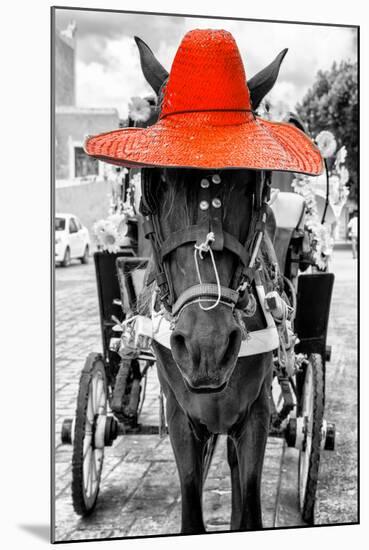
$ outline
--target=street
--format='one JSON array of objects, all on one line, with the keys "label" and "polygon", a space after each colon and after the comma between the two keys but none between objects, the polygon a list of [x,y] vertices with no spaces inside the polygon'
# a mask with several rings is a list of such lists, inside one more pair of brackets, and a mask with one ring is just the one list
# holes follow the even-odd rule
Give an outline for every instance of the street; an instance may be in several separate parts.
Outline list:
[{"label": "street", "polygon": [[325,417],[336,424],[336,450],[332,453],[322,453],[321,458],[316,515],[319,523],[346,523],[357,521],[358,515],[357,457],[358,453],[357,441],[358,389],[357,379],[358,375],[357,354],[358,348],[357,260],[353,260],[351,250],[339,250],[335,253],[330,269],[336,274],[331,309],[327,343],[332,345],[332,358],[326,368],[326,398]]},{"label": "street", "polygon": [[[56,427],[55,480],[55,540],[59,541],[159,534],[178,533],[180,526],[180,487],[173,455],[168,436],[161,439],[158,435],[121,436],[110,449],[106,447],[100,492],[96,509],[88,519],[82,519],[74,513],[70,492],[72,447],[60,444],[60,432],[63,419],[74,416],[80,371],[88,354],[93,351],[102,352],[99,315],[94,268],[92,258],[89,265],[83,266],[76,262],[68,268],[56,267],[55,282],[55,415]],[[328,344],[332,345],[332,360],[327,365],[326,394],[326,419],[337,424],[336,451],[322,453],[317,499],[316,516],[318,524],[356,522],[357,517],[357,316],[356,263],[348,250],[338,250],[335,254],[331,267],[336,276],[330,318]],[[263,471],[262,494],[264,527],[302,525],[297,508],[297,468],[298,452],[294,449],[284,449],[282,440],[269,438]],[[231,499],[229,472],[225,450],[225,438],[221,437],[206,483],[204,495],[204,515],[208,531],[229,530]],[[155,369],[149,375],[145,404],[139,421],[143,424],[158,424],[159,389]]]}]

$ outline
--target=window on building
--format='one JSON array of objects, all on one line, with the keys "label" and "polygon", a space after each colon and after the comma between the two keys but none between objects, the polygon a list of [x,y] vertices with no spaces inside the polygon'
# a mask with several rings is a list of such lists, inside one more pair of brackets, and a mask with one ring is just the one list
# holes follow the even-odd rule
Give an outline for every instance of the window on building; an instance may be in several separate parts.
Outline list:
[{"label": "window on building", "polygon": [[84,177],[92,175],[98,175],[98,163],[97,159],[92,158],[85,153],[82,147],[74,147],[75,155],[75,177]]}]

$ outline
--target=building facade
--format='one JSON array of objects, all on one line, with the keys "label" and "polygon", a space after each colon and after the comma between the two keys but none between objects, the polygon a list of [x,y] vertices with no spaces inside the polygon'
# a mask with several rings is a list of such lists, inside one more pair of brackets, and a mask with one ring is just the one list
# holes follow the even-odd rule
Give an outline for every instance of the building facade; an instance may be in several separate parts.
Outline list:
[{"label": "building facade", "polygon": [[55,202],[56,212],[71,212],[80,218],[81,222],[91,230],[94,223],[99,219],[106,217],[109,209],[111,188],[109,181],[109,170],[106,164],[92,158],[85,154],[83,146],[86,135],[92,135],[119,128],[119,115],[117,109],[107,108],[97,108],[86,106],[81,107],[77,105],[76,80],[78,76],[76,69],[76,56],[77,34],[75,25],[72,21],[65,30],[55,30],[55,72],[54,90],[55,96],[55,156],[54,160],[55,172]]},{"label": "building facade", "polygon": [[72,21],[66,30],[55,32],[55,81],[54,85],[56,110],[55,115],[55,164],[56,188],[60,187],[84,184],[90,181],[95,181],[104,175],[104,168],[100,162],[91,158],[84,153],[83,144],[86,135],[93,135],[119,127],[119,115],[116,109],[107,108],[79,107],[76,103],[76,26]]},{"label": "building facade", "polygon": [[55,35],[55,101],[56,105],[75,105],[76,98],[75,97],[75,40],[73,37],[69,38],[57,32]]},{"label": "building facade", "polygon": [[57,105],[55,116],[55,136],[56,140],[55,149],[56,187],[81,184],[104,177],[105,169],[104,164],[86,155],[83,149],[83,145],[86,135],[95,135],[119,127],[119,119],[117,110],[113,109],[84,108],[66,105]]}]

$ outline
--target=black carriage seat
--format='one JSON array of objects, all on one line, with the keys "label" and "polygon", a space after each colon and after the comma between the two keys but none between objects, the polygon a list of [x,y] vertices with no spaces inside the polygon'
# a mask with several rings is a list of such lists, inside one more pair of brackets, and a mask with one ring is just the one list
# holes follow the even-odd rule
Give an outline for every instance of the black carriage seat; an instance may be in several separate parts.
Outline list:
[{"label": "black carriage seat", "polygon": [[277,196],[268,209],[267,230],[272,241],[279,264],[280,271],[284,275],[288,248],[292,237],[295,230],[303,228],[304,224],[305,201],[301,195],[293,192],[279,192]]},{"label": "black carriage seat", "polygon": [[[137,257],[133,258],[121,257],[117,258],[116,265],[117,273],[120,289],[122,308],[125,315],[142,313],[143,306],[140,302],[142,292],[145,287],[146,269],[150,259],[146,257]],[[151,295],[147,294],[146,300],[150,301]],[[148,304],[148,313],[150,310],[150,304]]]}]

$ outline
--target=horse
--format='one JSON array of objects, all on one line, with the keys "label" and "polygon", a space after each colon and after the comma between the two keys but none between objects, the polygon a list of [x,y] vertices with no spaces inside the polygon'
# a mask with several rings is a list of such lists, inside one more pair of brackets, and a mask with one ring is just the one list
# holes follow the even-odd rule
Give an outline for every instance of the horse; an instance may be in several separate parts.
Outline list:
[{"label": "horse", "polygon": [[[154,263],[162,302],[166,307],[170,296],[172,330],[169,349],[154,340],[153,347],[157,362],[157,373],[166,401],[166,415],[170,439],[180,479],[182,513],[181,534],[205,533],[205,527],[202,510],[202,492],[219,434],[227,434],[227,457],[230,469],[232,492],[231,530],[254,530],[262,528],[261,489],[262,468],[270,421],[270,391],[272,380],[273,354],[271,350],[241,357],[238,351],[250,332],[266,327],[262,306],[255,290],[255,280],[251,278],[248,285],[242,284],[245,271],[243,252],[245,244],[253,242],[260,222],[259,213],[265,205],[269,187],[267,173],[249,169],[213,170],[182,168],[142,168],[142,214],[148,226],[145,231],[153,246]],[[157,95],[159,107],[168,75],[151,50],[141,39],[136,38],[143,74]],[[261,101],[274,85],[286,49],[274,61],[248,82],[253,109],[257,109]],[[266,230],[262,238],[258,255],[258,269],[254,275],[272,288],[267,268],[269,259],[276,259]],[[210,215],[214,234],[199,234],[199,227],[205,227]],[[188,295],[189,288],[202,288],[198,294]],[[237,314],[250,308],[247,317]],[[210,289],[207,296],[204,285]]]}]

